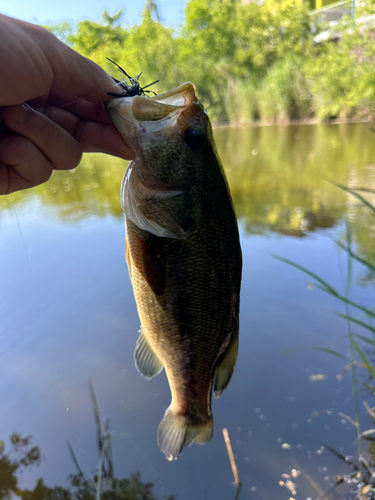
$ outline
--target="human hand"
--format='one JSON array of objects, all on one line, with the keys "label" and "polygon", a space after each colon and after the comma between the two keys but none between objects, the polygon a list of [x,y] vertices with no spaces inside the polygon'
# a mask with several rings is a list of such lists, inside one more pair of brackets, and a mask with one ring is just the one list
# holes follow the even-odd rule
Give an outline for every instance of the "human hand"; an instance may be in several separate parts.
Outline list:
[{"label": "human hand", "polygon": [[18,190],[29,188],[47,181],[52,173],[53,169],[73,169],[79,164],[83,152],[103,152],[126,159],[132,159],[134,155],[110,120],[103,104],[108,99],[107,92],[113,89],[114,81],[99,66],[75,52],[43,28],[0,15],[0,194],[8,194]]}]

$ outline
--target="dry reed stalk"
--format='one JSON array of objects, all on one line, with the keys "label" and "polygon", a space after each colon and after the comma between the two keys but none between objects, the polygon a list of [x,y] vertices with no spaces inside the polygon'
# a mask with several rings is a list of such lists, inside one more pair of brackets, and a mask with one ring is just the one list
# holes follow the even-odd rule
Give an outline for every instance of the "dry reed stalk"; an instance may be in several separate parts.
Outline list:
[{"label": "dry reed stalk", "polygon": [[233,474],[236,487],[238,488],[241,486],[241,482],[239,476],[236,464],[235,459],[230,440],[229,435],[229,434],[226,428],[223,428],[223,434],[231,466]]}]

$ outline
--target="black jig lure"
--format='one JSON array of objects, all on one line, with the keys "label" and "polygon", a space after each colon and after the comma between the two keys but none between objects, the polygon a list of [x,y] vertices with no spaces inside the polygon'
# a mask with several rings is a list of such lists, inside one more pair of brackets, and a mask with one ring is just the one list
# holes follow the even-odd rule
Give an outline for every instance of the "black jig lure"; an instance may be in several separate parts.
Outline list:
[{"label": "black jig lure", "polygon": [[[116,97],[123,97],[141,95],[146,96],[146,93],[154,93],[152,94],[157,95],[153,90],[144,90],[159,81],[159,79],[143,87],[141,87],[138,80],[142,73],[143,72],[139,73],[136,77],[130,77],[123,68],[113,61],[107,57],[107,59],[117,67],[120,72],[124,74],[127,78],[127,80],[122,80],[120,81],[112,77],[115,82],[119,84],[123,91],[122,93],[117,93],[109,92],[106,94]],[[127,82],[131,82],[129,86]]]}]

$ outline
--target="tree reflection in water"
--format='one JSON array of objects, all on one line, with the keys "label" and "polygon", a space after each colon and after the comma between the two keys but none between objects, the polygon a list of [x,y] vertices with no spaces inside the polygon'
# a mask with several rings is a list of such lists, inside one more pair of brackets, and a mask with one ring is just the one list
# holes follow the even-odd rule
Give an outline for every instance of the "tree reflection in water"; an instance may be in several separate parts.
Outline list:
[{"label": "tree reflection in water", "polygon": [[[99,464],[95,472],[88,479],[81,470],[72,448],[68,442],[68,446],[77,472],[68,476],[68,487],[56,486],[51,488],[45,484],[43,478],[39,478],[34,489],[30,490],[19,488],[19,476],[25,468],[39,465],[41,461],[41,451],[39,447],[32,445],[32,436],[23,437],[17,433],[13,433],[10,437],[10,447],[7,451],[4,441],[0,441],[0,500],[9,500],[15,496],[25,500],[156,500],[152,490],[154,486],[153,482],[142,483],[139,471],[134,473],[128,478],[115,478],[114,471],[111,447],[111,435],[108,424],[108,420],[101,421],[98,407],[93,389],[90,382],[89,387],[94,409],[94,414],[97,430],[97,440],[99,459]],[[163,500],[175,500],[174,496],[168,496],[162,495]]]}]

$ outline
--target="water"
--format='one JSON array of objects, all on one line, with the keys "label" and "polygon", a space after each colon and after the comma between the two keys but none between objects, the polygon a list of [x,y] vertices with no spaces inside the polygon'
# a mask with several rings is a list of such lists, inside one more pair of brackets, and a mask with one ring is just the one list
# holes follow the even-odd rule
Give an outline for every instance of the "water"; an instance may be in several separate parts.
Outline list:
[{"label": "water", "polygon": [[[360,124],[322,126],[217,129],[215,133],[219,151],[226,169],[239,221],[244,260],[240,324],[240,350],[232,382],[219,400],[213,400],[214,436],[209,444],[185,449],[178,461],[167,462],[155,443],[157,428],[171,397],[164,373],[148,382],[134,368],[133,353],[138,334],[139,322],[124,259],[124,227],[118,192],[125,165],[123,161],[99,155],[87,155],[75,172],[57,172],[45,186],[0,199],[0,276],[0,326],[0,437],[9,451],[9,436],[14,432],[33,436],[33,443],[41,448],[43,461],[39,467],[26,467],[20,477],[20,487],[32,489],[41,476],[48,486],[67,485],[67,475],[77,472],[66,444],[68,440],[86,477],[99,464],[93,408],[87,384],[91,378],[103,419],[107,417],[113,434],[112,445],[115,476],[123,478],[140,471],[140,481],[154,483],[153,494],[157,499],[174,494],[179,499],[234,499],[233,477],[221,429],[228,428],[243,486],[240,498],[262,500],[273,498],[315,498],[328,489],[334,476],[351,470],[322,447],[322,442],[356,457],[355,428],[341,414],[354,418],[350,374],[338,380],[346,361],[317,351],[300,350],[281,356],[283,350],[298,346],[323,346],[348,355],[348,341],[339,338],[348,331],[345,322],[332,312],[344,312],[340,303],[310,285],[312,278],[272,257],[275,253],[311,269],[341,291],[346,271],[345,252],[339,251],[333,240],[345,237],[345,218],[350,219],[356,251],[365,258],[374,257],[374,221],[357,200],[324,179],[350,186],[375,187],[375,146],[373,134]],[[365,268],[355,265],[352,298],[371,307],[373,277]],[[278,484],[294,468],[302,471],[296,482],[296,495]],[[337,489],[336,498],[343,498],[344,490]],[[310,380],[313,375],[323,375],[322,380]],[[311,418],[313,411],[329,410]],[[369,393],[362,396],[372,406]],[[364,429],[372,425],[365,419]]]}]

